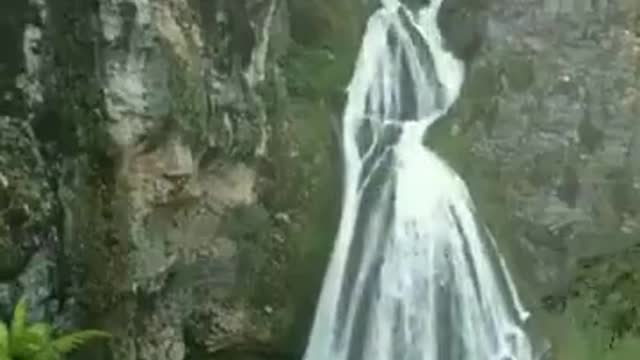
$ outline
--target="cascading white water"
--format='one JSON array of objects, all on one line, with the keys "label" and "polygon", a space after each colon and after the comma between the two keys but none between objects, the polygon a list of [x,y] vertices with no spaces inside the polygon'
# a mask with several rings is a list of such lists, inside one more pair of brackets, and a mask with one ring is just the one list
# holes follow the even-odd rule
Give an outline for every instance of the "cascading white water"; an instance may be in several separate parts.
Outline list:
[{"label": "cascading white water", "polygon": [[345,180],[342,218],[332,256],[326,275],[304,360],[534,360],[531,342],[522,327],[528,315],[521,304],[506,268],[488,231],[475,220],[475,210],[465,184],[449,166],[421,144],[429,126],[446,112],[458,96],[464,77],[464,64],[445,49],[436,19],[442,0],[431,0],[431,4],[412,11],[398,0],[382,0],[383,6],[370,17],[353,77],[348,90],[348,99],[343,119],[343,149],[345,160]]}]

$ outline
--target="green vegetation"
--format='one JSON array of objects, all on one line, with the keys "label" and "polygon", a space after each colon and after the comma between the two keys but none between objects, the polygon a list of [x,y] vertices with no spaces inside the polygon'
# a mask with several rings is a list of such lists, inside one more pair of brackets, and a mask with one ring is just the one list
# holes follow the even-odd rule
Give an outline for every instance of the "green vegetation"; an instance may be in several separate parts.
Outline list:
[{"label": "green vegetation", "polygon": [[32,324],[27,324],[27,318],[28,310],[25,298],[19,301],[14,310],[13,318],[9,328],[5,323],[0,322],[0,360],[62,360],[65,354],[72,352],[87,342],[93,339],[111,337],[108,333],[96,330],[87,330],[75,332],[57,338],[53,338],[53,327],[49,324],[40,322]]},{"label": "green vegetation", "polygon": [[616,337],[615,333],[603,327],[596,326],[589,322],[578,320],[587,318],[588,307],[582,302],[573,301],[568,307],[563,316],[553,318],[548,320],[548,332],[553,343],[555,359],[562,360],[636,360],[640,351],[640,336],[627,335],[620,338]]},{"label": "green vegetation", "polygon": [[323,48],[307,48],[294,44],[287,60],[285,77],[287,77],[288,89],[291,95],[308,98],[318,98],[336,93],[342,91],[349,74],[351,67],[346,59],[338,60],[331,50]]},{"label": "green vegetation", "polygon": [[615,344],[623,342],[630,336],[640,338],[640,312],[638,311],[640,304],[640,266],[637,261],[640,250],[640,246],[635,246],[617,254],[601,256],[581,261],[574,285],[571,290],[571,295],[576,299],[582,299],[581,307],[585,309],[579,313],[586,323],[591,327],[598,327],[611,334],[611,341]]},{"label": "green vegetation", "polygon": [[362,26],[363,22],[361,18],[363,10],[357,2],[338,0],[290,0],[293,40],[283,65],[286,70],[287,84],[289,92],[294,98],[302,98],[327,101],[336,107],[336,112],[341,107],[339,103],[333,103],[341,98],[352,71],[358,50]]},{"label": "green vegetation", "polygon": [[287,53],[278,59],[284,78],[281,92],[280,113],[270,114],[271,119],[284,119],[275,131],[279,136],[270,138],[271,159],[276,166],[272,167],[273,180],[268,197],[263,197],[268,208],[281,212],[286,216],[275,221],[275,226],[281,229],[284,237],[288,238],[285,250],[291,264],[286,275],[289,288],[285,290],[294,300],[292,317],[294,323],[288,332],[282,334],[282,347],[303,352],[328,256],[331,252],[340,209],[340,165],[337,141],[345,93],[357,55],[366,13],[362,2],[347,0],[288,0],[290,16],[291,36]]},{"label": "green vegetation", "polygon": [[[211,130],[208,120],[207,107],[207,96],[199,78],[200,74],[200,64],[196,62],[190,63],[179,58],[179,55],[175,54],[173,61],[170,65],[169,69],[168,86],[171,94],[170,107],[170,113],[166,124],[158,128],[159,137],[166,136],[170,131],[166,127],[176,126],[179,131],[183,134],[185,139],[192,145],[198,145],[203,141],[203,137]],[[162,141],[167,139],[158,139]]]}]

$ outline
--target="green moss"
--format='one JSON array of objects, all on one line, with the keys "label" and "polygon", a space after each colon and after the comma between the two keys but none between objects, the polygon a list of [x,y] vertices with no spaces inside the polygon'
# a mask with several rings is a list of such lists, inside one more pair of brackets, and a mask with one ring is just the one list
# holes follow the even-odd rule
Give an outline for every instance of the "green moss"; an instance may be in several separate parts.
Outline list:
[{"label": "green moss", "polygon": [[[202,143],[205,137],[211,129],[209,122],[208,105],[207,97],[201,77],[201,72],[198,64],[190,64],[181,59],[176,55],[172,55],[173,60],[170,64],[168,86],[171,95],[170,118],[168,121],[179,130],[190,145],[197,145]],[[169,133],[164,128],[163,133]]]},{"label": "green moss", "polygon": [[37,142],[27,121],[22,119],[5,117],[0,117],[0,279],[10,279],[19,274],[29,257],[30,249],[35,249],[33,239],[44,234],[49,228],[55,212],[55,200],[53,192],[48,181],[48,173],[39,151]]},{"label": "green moss", "polygon": [[273,123],[274,129],[278,136],[271,137],[269,147],[271,156],[261,164],[261,172],[269,175],[260,190],[262,200],[271,213],[285,215],[275,220],[272,230],[283,242],[271,241],[274,245],[269,250],[271,259],[282,259],[286,267],[282,267],[278,278],[272,278],[274,284],[285,285],[282,289],[277,286],[263,289],[264,294],[283,292],[293,302],[288,308],[293,309],[294,325],[290,332],[280,334],[284,348],[298,349],[306,340],[306,332],[311,320],[327,259],[331,251],[339,214],[340,180],[338,154],[338,147],[332,125],[336,116],[331,107],[323,99],[289,98],[286,108],[277,107],[276,113],[285,117],[286,121]]},{"label": "green moss", "polygon": [[631,163],[629,165],[613,171],[607,176],[610,186],[610,196],[611,202],[615,209],[617,214],[636,214],[640,213],[640,196],[634,188],[634,178]]},{"label": "green moss", "polygon": [[604,139],[604,132],[600,129],[594,125],[590,117],[585,117],[580,123],[578,130],[578,134],[581,146],[588,152],[592,153],[598,149],[601,146]]},{"label": "green moss", "polygon": [[291,107],[292,119],[290,129],[290,139],[296,139],[292,147],[296,152],[295,158],[283,159],[284,163],[295,164],[282,173],[281,183],[288,192],[280,192],[282,207],[295,209],[292,219],[294,223],[289,229],[289,246],[291,253],[291,263],[286,278],[289,285],[288,290],[295,301],[294,306],[296,320],[293,328],[285,337],[286,347],[301,351],[306,339],[307,330],[311,323],[314,309],[328,257],[331,252],[339,215],[340,181],[338,154],[338,145],[332,132],[331,122],[332,114],[326,104],[300,99]]},{"label": "green moss", "polygon": [[465,84],[464,95],[465,101],[478,101],[482,102],[492,97],[496,96],[500,86],[500,78],[496,67],[491,64],[480,64],[472,68],[472,74]]},{"label": "green moss", "polygon": [[515,54],[504,59],[503,64],[503,68],[510,90],[518,92],[523,92],[530,88],[535,83],[534,67],[533,60],[525,54]]},{"label": "green moss", "polygon": [[581,261],[579,271],[572,289],[572,296],[581,299],[588,310],[585,314],[585,321],[592,325],[601,327],[619,338],[629,335],[640,336],[640,314],[637,310],[640,306],[640,266],[638,260],[640,256],[640,245],[614,256],[607,256]]},{"label": "green moss", "polygon": [[492,63],[477,63],[471,70],[470,76],[468,76],[464,86],[460,97],[462,106],[457,106],[461,113],[460,119],[469,119],[459,125],[464,133],[473,122],[478,122],[482,124],[485,131],[490,134],[498,117],[499,105],[498,98],[503,90],[503,81],[501,80],[500,67]]},{"label": "green moss", "polygon": [[543,314],[542,318],[543,328],[553,344],[555,359],[562,360],[584,359],[589,360],[620,360],[635,359],[640,349],[640,314],[637,310],[640,306],[640,266],[638,262],[640,255],[640,245],[620,253],[601,256],[580,261],[576,267],[576,275],[566,296],[562,301],[562,314]]},{"label": "green moss", "polygon": [[284,283],[286,288],[275,287],[264,291],[283,291],[293,303],[288,307],[294,309],[294,326],[286,333],[280,333],[283,348],[302,351],[311,321],[327,260],[331,250],[339,216],[340,176],[339,147],[336,134],[345,90],[355,62],[361,33],[363,10],[360,1],[328,0],[289,0],[292,42],[287,53],[280,61],[284,83],[278,83],[279,76],[271,76],[271,83],[259,92],[265,96],[269,121],[273,135],[269,140],[269,158],[260,161],[260,171],[267,179],[260,186],[260,198],[271,213],[285,216],[274,221],[272,231],[284,240],[284,244],[270,247],[269,259],[279,259],[277,252],[287,254],[286,267],[281,269],[286,272],[273,283]]},{"label": "green moss", "polygon": [[337,107],[341,106],[340,102],[351,73],[357,55],[362,27],[363,6],[355,1],[329,0],[290,0],[293,43],[283,65],[287,70],[286,74],[289,92],[296,97],[303,97],[309,99],[323,99]]},{"label": "green moss", "polygon": [[[257,309],[256,313],[250,314],[263,325],[258,327],[277,329],[276,333],[280,333],[285,325],[273,318],[272,314],[264,313],[264,308],[283,308],[287,300],[287,283],[283,282],[285,266],[289,260],[290,250],[282,241],[284,238],[265,207],[257,204],[236,207],[224,220],[220,232],[234,240],[238,247],[238,263],[239,281],[235,290],[237,298],[247,299],[253,309]],[[277,314],[286,317],[286,314]]]},{"label": "green moss", "polygon": [[269,181],[262,184],[261,194],[266,206],[273,211],[277,212],[295,210],[299,213],[301,205],[306,208],[310,193],[312,193],[323,175],[332,168],[335,157],[335,147],[331,124],[334,117],[326,104],[303,99],[292,99],[288,107],[286,123],[276,124],[276,132],[280,135],[271,137],[269,146],[271,155],[269,160],[261,164],[263,173],[269,174]]},{"label": "green moss", "polygon": [[259,205],[244,205],[236,208],[231,211],[222,228],[222,232],[230,237],[250,240],[254,237],[268,230],[270,226],[270,219],[269,214],[263,206]]},{"label": "green moss", "polygon": [[362,3],[358,1],[332,0],[288,0],[291,16],[291,32],[293,40],[302,46],[319,48],[325,46],[333,48],[353,48],[359,39],[364,11]]},{"label": "green moss", "polygon": [[[60,182],[59,196],[64,210],[64,222],[63,229],[65,248],[71,258],[69,264],[79,272],[66,274],[66,280],[79,281],[82,291],[77,296],[78,300],[87,305],[89,310],[101,313],[115,304],[122,292],[128,285],[129,268],[128,263],[128,239],[123,231],[128,213],[125,208],[116,209],[117,203],[114,199],[118,196],[112,179],[93,176],[90,167],[89,157],[84,156],[77,159],[74,165],[73,174],[70,183]],[[111,174],[110,169],[105,166],[103,175]]]},{"label": "green moss", "polygon": [[572,301],[567,307],[562,316],[545,318],[545,329],[552,343],[553,358],[559,360],[629,360],[636,359],[640,349],[640,337],[629,335],[618,337],[608,329],[584,321],[592,310],[581,301]]},{"label": "green moss", "polygon": [[[34,133],[41,145],[40,149],[47,164],[49,179],[57,188],[57,205],[56,222],[49,225],[58,227],[60,238],[58,259],[57,284],[53,285],[57,294],[64,296],[71,286],[79,290],[73,297],[93,314],[100,314],[117,302],[122,290],[128,283],[127,238],[120,232],[125,223],[118,223],[115,214],[121,214],[113,207],[116,194],[115,171],[118,154],[114,154],[108,127],[110,119],[106,114],[101,80],[95,77],[98,61],[95,57],[96,9],[90,2],[77,1],[51,0],[49,11],[49,44],[54,51],[56,60],[50,74],[54,80],[47,88],[46,101],[43,110],[34,121]],[[91,320],[99,321],[97,316]]]},{"label": "green moss", "polygon": [[558,194],[559,198],[567,203],[571,206],[575,206],[577,201],[579,188],[580,185],[577,171],[575,166],[569,165],[565,165],[562,178],[562,183],[558,190]]}]

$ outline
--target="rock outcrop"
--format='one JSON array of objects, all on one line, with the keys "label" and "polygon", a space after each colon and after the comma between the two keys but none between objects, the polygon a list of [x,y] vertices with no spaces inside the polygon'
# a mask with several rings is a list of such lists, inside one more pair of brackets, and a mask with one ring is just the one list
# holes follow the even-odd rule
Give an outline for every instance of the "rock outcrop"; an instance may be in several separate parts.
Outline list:
[{"label": "rock outcrop", "polygon": [[0,29],[3,33],[0,71],[0,303],[6,316],[17,297],[25,293],[38,317],[51,320],[63,327],[101,327],[115,334],[107,349],[91,349],[91,358],[174,360],[246,352],[284,354],[296,352],[305,338],[296,327],[308,322],[332,236],[338,185],[335,133],[332,123],[339,111],[340,92],[349,75],[363,15],[359,1],[206,0],[9,0],[0,5]]}]

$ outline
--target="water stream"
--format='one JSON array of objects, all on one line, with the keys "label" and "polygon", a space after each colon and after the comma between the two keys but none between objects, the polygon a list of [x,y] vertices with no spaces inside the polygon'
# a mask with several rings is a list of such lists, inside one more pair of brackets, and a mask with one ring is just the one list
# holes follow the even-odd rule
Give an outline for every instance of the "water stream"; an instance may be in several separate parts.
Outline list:
[{"label": "water stream", "polygon": [[529,315],[522,305],[491,234],[480,222],[465,184],[447,164],[423,145],[423,138],[430,125],[445,114],[457,98],[464,79],[464,64],[445,49],[436,19],[442,0],[432,0],[430,4],[417,9],[410,9],[397,0],[383,0],[382,5],[369,19],[352,80],[348,89],[348,100],[343,116],[344,192],[342,217],[317,309],[304,360],[535,360],[530,340],[523,328]]}]

